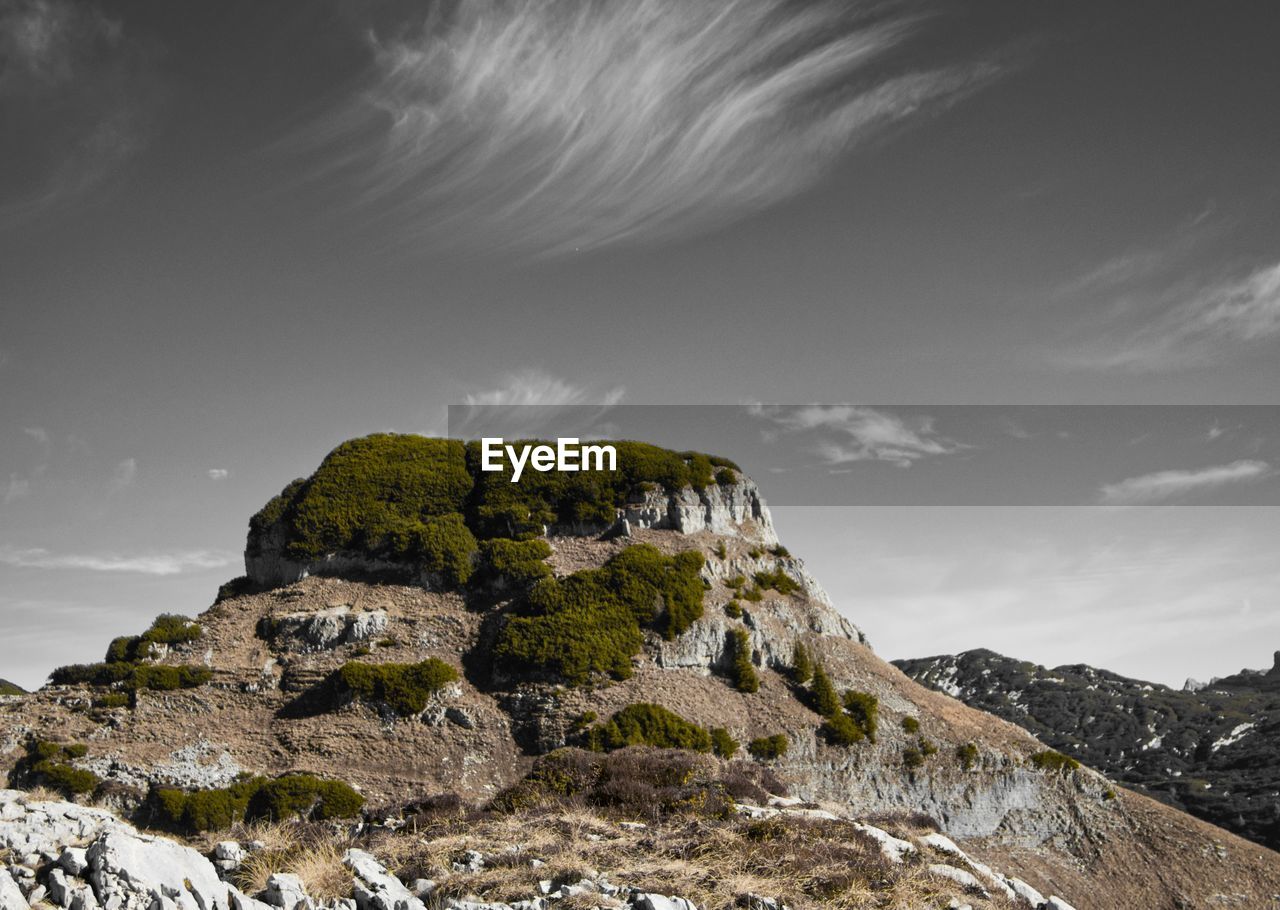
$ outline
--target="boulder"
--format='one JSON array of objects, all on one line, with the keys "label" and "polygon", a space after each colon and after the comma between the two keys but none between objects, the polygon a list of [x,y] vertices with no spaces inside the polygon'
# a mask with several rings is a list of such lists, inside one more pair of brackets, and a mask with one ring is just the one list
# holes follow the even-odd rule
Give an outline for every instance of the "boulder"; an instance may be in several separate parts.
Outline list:
[{"label": "boulder", "polygon": [[220,880],[213,865],[197,851],[166,839],[137,834],[131,830],[119,829],[102,834],[87,849],[87,858],[95,891],[106,906],[126,906],[148,899],[183,910],[229,910],[228,889]]},{"label": "boulder", "polygon": [[29,910],[29,905],[14,879],[6,872],[0,869],[0,907],[4,910]]},{"label": "boulder", "polygon": [[313,910],[315,905],[306,892],[305,886],[297,875],[287,873],[275,873],[268,878],[262,897],[267,904],[287,910]]},{"label": "boulder", "polygon": [[407,888],[400,880],[390,873],[369,853],[356,849],[349,849],[344,856],[343,862],[355,874],[354,889],[356,903],[360,910],[426,910],[424,903]]},{"label": "boulder", "polygon": [[633,893],[630,904],[637,910],[698,910],[697,906],[689,900],[683,898],[650,893]]}]

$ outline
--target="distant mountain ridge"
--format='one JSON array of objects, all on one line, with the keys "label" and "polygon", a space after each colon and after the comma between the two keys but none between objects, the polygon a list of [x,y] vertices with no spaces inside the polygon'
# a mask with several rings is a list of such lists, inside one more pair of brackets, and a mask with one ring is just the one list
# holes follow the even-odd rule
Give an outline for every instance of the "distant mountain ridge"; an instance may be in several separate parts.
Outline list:
[{"label": "distant mountain ridge", "polygon": [[0,677],[0,696],[17,695],[27,694],[26,690],[14,683]]},{"label": "distant mountain ridge", "polygon": [[956,655],[892,661],[915,680],[1023,727],[1048,744],[1155,798],[1269,847],[1280,847],[1280,651],[1269,671],[1248,670],[1203,684],[1191,681],[1181,690],[1126,677],[1082,664],[1048,668],[979,648]]}]

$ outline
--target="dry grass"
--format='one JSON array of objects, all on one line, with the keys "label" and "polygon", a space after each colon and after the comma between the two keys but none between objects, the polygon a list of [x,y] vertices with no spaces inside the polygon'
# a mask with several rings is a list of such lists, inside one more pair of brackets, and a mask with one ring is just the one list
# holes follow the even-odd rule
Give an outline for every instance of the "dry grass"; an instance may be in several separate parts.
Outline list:
[{"label": "dry grass", "polygon": [[246,827],[240,838],[245,841],[259,840],[264,846],[250,853],[235,874],[236,885],[247,893],[256,894],[265,889],[268,879],[275,873],[289,873],[298,876],[310,897],[322,900],[350,897],[352,889],[352,876],[341,861],[350,842],[329,828],[293,823],[263,823]]}]

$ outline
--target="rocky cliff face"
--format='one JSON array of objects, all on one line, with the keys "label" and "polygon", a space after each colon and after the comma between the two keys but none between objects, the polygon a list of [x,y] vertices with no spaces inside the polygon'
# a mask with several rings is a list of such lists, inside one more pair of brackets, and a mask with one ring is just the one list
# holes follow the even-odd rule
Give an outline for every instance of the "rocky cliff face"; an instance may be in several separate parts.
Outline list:
[{"label": "rocky cliff face", "polygon": [[[546,564],[557,578],[600,567],[632,546],[643,544],[667,555],[696,551],[702,558],[702,615],[669,639],[648,626],[623,678],[576,686],[525,678],[493,664],[494,637],[524,608],[508,587],[442,587],[404,562],[338,550],[301,563],[286,558],[290,531],[279,518],[256,528],[245,557],[250,580],[232,587],[199,618],[199,637],[173,643],[143,664],[208,667],[212,681],[189,689],[135,689],[125,703],[95,685],[67,684],[0,703],[0,757],[16,766],[34,740],[51,739],[84,747],[68,764],[101,777],[98,796],[128,811],[150,786],[221,787],[241,773],[309,772],[346,781],[361,790],[372,806],[390,807],[446,792],[485,802],[526,773],[536,756],[565,745],[583,745],[587,726],[636,704],[658,704],[705,729],[722,728],[742,745],[766,736],[786,738],[786,754],[762,758],[800,799],[822,801],[854,814],[926,813],[967,846],[999,857],[1035,890],[1073,895],[1078,908],[1205,906],[1223,896],[1280,894],[1280,857],[1118,789],[1095,771],[1045,768],[1030,760],[1046,747],[1025,730],[917,684],[875,656],[857,628],[838,612],[799,559],[779,548],[768,510],[753,483],[741,477],[700,489],[641,490],[619,507],[613,522],[586,528],[548,527]],[[333,698],[333,676],[347,663],[410,664],[432,657],[461,674],[408,715],[360,698]],[[838,691],[858,693],[875,704],[879,729],[848,744],[834,742],[815,706],[813,689],[792,676],[797,645],[823,667]],[[756,687],[736,685],[742,635]]]},{"label": "rocky cliff face", "polygon": [[1280,847],[1280,695],[1280,659],[1270,671],[1249,671],[1180,691],[1083,665],[1048,668],[981,650],[954,655],[894,662],[915,680],[1024,727],[1046,743],[1155,798],[1267,846]]}]

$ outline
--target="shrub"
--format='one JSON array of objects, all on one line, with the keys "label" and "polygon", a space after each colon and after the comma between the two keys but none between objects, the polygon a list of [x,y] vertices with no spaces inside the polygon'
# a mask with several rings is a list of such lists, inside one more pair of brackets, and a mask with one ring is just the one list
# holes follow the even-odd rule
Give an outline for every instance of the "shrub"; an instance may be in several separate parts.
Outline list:
[{"label": "shrub", "polygon": [[906,732],[910,734],[918,733],[920,726],[919,720],[913,716],[904,716],[901,722],[902,729]]},{"label": "shrub", "polygon": [[581,713],[572,721],[572,729],[575,731],[584,731],[598,720],[598,715],[595,711],[589,710]]},{"label": "shrub", "polygon": [[58,791],[67,796],[72,796],[92,792],[101,782],[97,775],[90,771],[73,767],[69,764],[42,761],[35,764],[33,770],[40,783]]},{"label": "shrub", "polygon": [[199,638],[202,633],[201,627],[188,617],[175,614],[162,614],[154,620],[151,627],[140,637],[143,642],[174,644],[190,642]]},{"label": "shrub", "polygon": [[732,599],[725,604],[724,609],[727,616],[734,619],[740,619],[743,615],[743,611],[739,602],[735,599]]},{"label": "shrub", "polygon": [[718,559],[723,560],[727,558],[727,548],[724,541],[718,541],[712,551]]},{"label": "shrub", "polygon": [[1047,749],[1029,756],[1031,763],[1041,770],[1068,773],[1080,768],[1081,764],[1078,760],[1054,750]]},{"label": "shrub", "polygon": [[840,699],[823,666],[819,664],[814,667],[811,688],[812,700],[815,711],[821,715],[828,718],[840,713],[842,707]]},{"label": "shrub", "polygon": [[845,709],[854,722],[871,742],[875,742],[878,725],[878,701],[877,697],[869,693],[850,690],[844,693],[843,702]]},{"label": "shrub", "polygon": [[593,676],[607,674],[619,679],[631,676],[630,658],[643,647],[642,625],[651,625],[671,640],[702,615],[704,589],[699,575],[704,557],[694,550],[667,557],[651,545],[635,544],[617,554],[599,569],[579,571],[563,579],[542,578],[531,589],[501,629],[494,647],[494,661],[520,671],[554,675],[573,685],[585,685]]},{"label": "shrub", "polygon": [[94,708],[111,709],[122,707],[127,707],[130,703],[130,698],[128,694],[121,692],[108,692],[94,699],[93,704]]},{"label": "shrub", "polygon": [[525,588],[552,574],[550,567],[545,561],[551,554],[551,547],[545,540],[537,539],[522,541],[497,538],[483,542],[480,549],[481,578],[487,582],[502,580],[510,585]]},{"label": "shrub", "polygon": [[920,738],[918,742],[918,748],[922,755],[927,758],[938,752],[938,747],[931,741],[925,738]]},{"label": "shrub", "polygon": [[785,734],[778,733],[770,736],[753,739],[748,746],[748,750],[753,757],[762,761],[775,759],[786,754],[788,750],[789,742]]},{"label": "shrub", "polygon": [[828,717],[824,722],[821,728],[822,733],[829,743],[834,745],[847,746],[860,742],[865,738],[864,732],[847,713],[839,712]]},{"label": "shrub", "polygon": [[735,740],[725,727],[715,727],[710,732],[712,751],[719,757],[727,759],[732,757],[740,747],[739,741]]},{"label": "shrub", "polygon": [[779,544],[775,546],[771,549],[771,553],[775,556],[781,558],[788,558],[791,556],[790,552],[786,547]]},{"label": "shrub", "polygon": [[205,684],[212,678],[212,672],[208,667],[187,665],[174,666],[164,665],[137,665],[125,683],[126,688],[133,691],[144,690],[170,691],[174,690],[196,688]]},{"label": "shrub", "polygon": [[355,817],[364,804],[364,798],[344,782],[319,778],[309,774],[295,773],[278,778],[246,777],[223,789],[188,791],[172,788],[154,788],[149,801],[154,815],[167,827],[188,832],[200,832],[224,830],[238,823],[262,819],[279,821],[296,816],[304,820],[321,820]]},{"label": "shrub", "polygon": [[916,769],[922,767],[925,761],[925,757],[917,747],[907,747],[903,752],[902,756],[905,767],[909,769]]},{"label": "shrub", "polygon": [[731,631],[732,653],[732,680],[736,689],[741,692],[752,693],[759,691],[760,681],[752,662],[752,651],[748,633],[743,629],[735,629]]},{"label": "shrub", "polygon": [[119,661],[106,663],[69,665],[57,668],[51,673],[50,680],[55,685],[63,685],[86,684],[100,686],[110,685],[128,679],[134,671],[134,664],[126,662]]},{"label": "shrub", "polygon": [[753,547],[748,550],[748,556],[753,559],[759,559],[764,555],[764,551],[758,547]]},{"label": "shrub", "polygon": [[788,575],[779,569],[775,569],[767,572],[762,571],[754,573],[753,578],[758,588],[776,590],[779,594],[788,595],[800,590],[800,585]]},{"label": "shrub", "polygon": [[75,767],[68,762],[86,756],[88,749],[84,744],[65,744],[48,740],[30,740],[26,747],[27,753],[14,767],[14,780],[25,779],[29,784],[46,786],[59,792],[67,798],[93,791],[102,782],[93,772]]},{"label": "shrub", "polygon": [[458,673],[452,666],[433,657],[414,664],[393,663],[373,664],[356,661],[347,662],[335,673],[339,690],[365,701],[383,704],[401,716],[412,716],[422,712],[433,694],[458,678]]},{"label": "shrub", "polygon": [[736,575],[726,580],[725,585],[733,590],[737,591],[743,588],[746,584],[746,580],[744,576],[740,575]]},{"label": "shrub", "polygon": [[763,593],[758,587],[753,585],[743,590],[741,593],[742,598],[750,602],[757,603],[763,601]]},{"label": "shrub", "polygon": [[797,640],[793,648],[791,675],[795,683],[803,685],[813,677],[813,664],[807,648],[801,641]]},{"label": "shrub", "polygon": [[963,770],[968,771],[975,767],[979,759],[979,751],[975,743],[970,742],[957,746],[956,753],[957,759],[960,763]]},{"label": "shrub", "polygon": [[736,483],[737,477],[732,469],[722,467],[716,471],[714,477],[716,484],[723,486],[730,486]]},{"label": "shrub", "polygon": [[713,742],[707,731],[662,706],[646,703],[631,704],[613,715],[609,721],[593,728],[589,736],[590,747],[596,751],[610,751],[630,746],[647,745],[663,748],[688,749],[701,752],[711,752]]},{"label": "shrub", "polygon": [[426,572],[437,577],[445,589],[457,588],[467,583],[472,576],[477,542],[460,513],[426,517],[420,521],[408,520],[390,527],[385,538],[386,546],[394,558],[413,563]]}]

